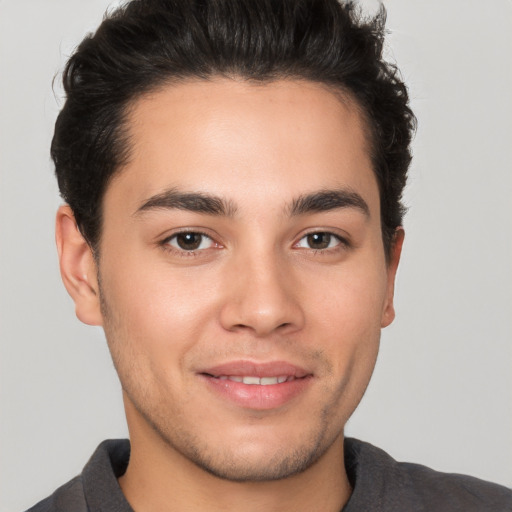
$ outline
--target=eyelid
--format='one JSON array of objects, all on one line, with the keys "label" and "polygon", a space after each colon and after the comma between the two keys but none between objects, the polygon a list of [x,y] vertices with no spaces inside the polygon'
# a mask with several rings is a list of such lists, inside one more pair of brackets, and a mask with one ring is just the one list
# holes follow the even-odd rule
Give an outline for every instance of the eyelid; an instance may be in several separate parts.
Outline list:
[{"label": "eyelid", "polygon": [[218,235],[210,230],[206,228],[200,227],[187,227],[179,227],[172,229],[167,229],[155,237],[158,243],[164,243],[172,238],[177,236],[181,234],[198,234],[209,238],[215,241],[218,237]]},{"label": "eyelid", "polygon": [[[207,235],[200,233],[195,233],[189,232],[191,233],[179,233],[172,236],[168,239],[166,243],[170,245],[174,248],[179,251],[192,252],[196,251],[205,250],[211,247],[211,245],[215,243],[213,239]],[[201,237],[199,245],[197,248],[188,250],[181,247],[179,247],[178,238],[182,235],[187,235],[191,234]],[[209,242],[208,247],[201,247],[205,242]],[[176,240],[176,244],[172,243]]]},{"label": "eyelid", "polygon": [[[158,245],[162,246],[164,250],[190,256],[213,248],[216,249],[223,248],[223,244],[219,243],[216,236],[208,232],[204,228],[187,227],[185,228],[180,228],[158,241]],[[329,228],[313,228],[304,232],[297,238],[292,247],[298,249],[303,249],[318,252],[334,252],[337,250],[347,249],[352,247],[352,243],[349,236],[341,234],[336,230],[331,227]],[[193,249],[187,250],[170,244],[169,242],[182,234],[196,234],[211,240],[211,246],[201,249]],[[335,239],[338,243],[333,247],[328,247],[321,249],[310,247],[299,247],[299,243],[306,238],[315,234],[324,234],[329,235]]]},{"label": "eyelid", "polygon": [[[156,243],[164,249],[164,250],[182,256],[196,256],[201,253],[210,249],[215,249],[223,247],[221,243],[217,242],[216,237],[215,237],[208,233],[203,229],[199,228],[191,228],[188,227],[184,228],[180,228],[164,237]],[[177,247],[169,243],[172,239],[185,234],[196,234],[209,239],[213,243],[209,247],[201,249],[194,249],[188,250]]]},{"label": "eyelid", "polygon": [[[337,250],[351,248],[352,244],[349,237],[347,235],[343,235],[336,231],[331,228],[315,228],[303,233],[293,245],[294,248],[302,249],[319,252],[324,252],[335,251]],[[299,243],[306,238],[315,234],[324,234],[329,235],[337,240],[339,242],[333,247],[329,247],[322,249],[317,249],[310,247],[299,247]]]}]

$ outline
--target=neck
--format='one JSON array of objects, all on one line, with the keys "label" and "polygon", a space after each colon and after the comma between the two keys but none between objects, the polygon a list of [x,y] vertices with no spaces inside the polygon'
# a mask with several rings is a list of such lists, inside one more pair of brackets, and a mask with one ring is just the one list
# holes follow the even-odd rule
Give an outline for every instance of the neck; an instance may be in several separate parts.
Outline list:
[{"label": "neck", "polygon": [[138,512],[208,511],[213,512],[247,511],[286,512],[339,512],[348,500],[351,490],[344,466],[343,435],[339,437],[321,458],[304,472],[280,480],[260,482],[233,482],[216,477],[196,465],[171,447],[153,430],[134,428],[131,424],[130,433],[132,450],[127,471],[119,480],[122,491],[134,510]]}]

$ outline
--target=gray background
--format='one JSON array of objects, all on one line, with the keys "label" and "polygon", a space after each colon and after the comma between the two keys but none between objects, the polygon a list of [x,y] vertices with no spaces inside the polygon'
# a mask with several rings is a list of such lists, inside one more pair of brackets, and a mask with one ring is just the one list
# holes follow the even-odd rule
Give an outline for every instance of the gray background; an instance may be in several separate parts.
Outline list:
[{"label": "gray background", "polygon": [[[424,463],[442,471],[463,472],[512,486],[512,379],[511,375],[512,251],[511,179],[512,1],[440,0],[427,1],[391,0],[387,4],[390,31],[388,54],[398,62],[410,87],[413,107],[419,117],[419,130],[414,145],[415,158],[405,202],[411,207],[405,224],[407,234],[402,265],[398,277],[396,322],[384,332],[380,360],[366,397],[347,427],[347,433],[383,447],[396,458]],[[0,0],[0,512],[24,509],[79,472],[97,444],[104,438],[126,436],[119,386],[100,329],[82,326],[75,317],[73,305],[61,284],[53,238],[54,212],[60,203],[48,153],[54,120],[61,102],[59,85],[52,93],[51,80],[82,36],[100,22],[108,0]]]}]

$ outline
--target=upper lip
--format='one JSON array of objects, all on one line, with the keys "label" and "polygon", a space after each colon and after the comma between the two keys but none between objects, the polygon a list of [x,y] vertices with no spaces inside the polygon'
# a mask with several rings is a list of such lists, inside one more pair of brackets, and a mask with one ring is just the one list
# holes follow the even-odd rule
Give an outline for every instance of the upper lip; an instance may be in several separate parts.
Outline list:
[{"label": "upper lip", "polygon": [[268,377],[283,376],[301,378],[311,374],[312,373],[298,366],[284,361],[262,362],[256,362],[244,360],[239,360],[220,364],[200,370],[198,373],[210,375],[215,377],[224,376],[241,376]]}]

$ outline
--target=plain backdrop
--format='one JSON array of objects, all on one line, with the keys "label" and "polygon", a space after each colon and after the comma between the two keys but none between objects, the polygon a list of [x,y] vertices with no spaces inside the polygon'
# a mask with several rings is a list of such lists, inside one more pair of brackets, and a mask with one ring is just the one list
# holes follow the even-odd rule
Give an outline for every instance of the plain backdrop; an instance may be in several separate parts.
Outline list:
[{"label": "plain backdrop", "polygon": [[[397,320],[384,332],[379,362],[365,398],[346,428],[347,434],[381,446],[397,459],[422,463],[442,471],[466,473],[512,486],[512,248],[512,101],[512,1],[438,0],[388,0],[388,57],[398,62],[409,88],[419,123],[406,201],[410,209],[405,224],[407,236],[397,287]],[[74,315],[74,308],[60,281],[53,235],[54,212],[60,203],[49,155],[53,124],[62,101],[58,78],[52,92],[52,80],[83,35],[97,26],[110,2],[106,0],[0,0],[0,512],[24,510],[79,472],[101,439],[126,436],[120,389],[101,330],[81,325]]]}]

